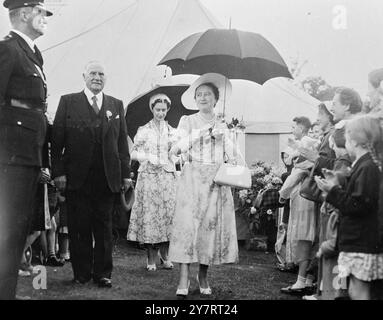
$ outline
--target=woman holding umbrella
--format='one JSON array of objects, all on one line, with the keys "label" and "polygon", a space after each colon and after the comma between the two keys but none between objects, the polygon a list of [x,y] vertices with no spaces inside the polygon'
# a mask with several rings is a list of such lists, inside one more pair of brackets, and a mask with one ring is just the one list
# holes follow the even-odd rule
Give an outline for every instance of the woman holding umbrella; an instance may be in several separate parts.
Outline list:
[{"label": "woman holding umbrella", "polygon": [[217,120],[214,110],[216,103],[230,93],[231,87],[230,81],[220,74],[210,73],[202,76],[192,84],[182,97],[183,104],[188,107],[198,108],[199,112],[189,116],[182,116],[178,128],[178,133],[181,139],[173,146],[171,153],[175,155],[182,154],[187,161],[183,167],[177,190],[177,201],[172,230],[169,251],[169,259],[174,262],[180,263],[180,279],[176,295],[187,297],[190,283],[189,278],[189,267],[191,263],[199,263],[199,272],[196,279],[199,284],[201,295],[211,295],[212,291],[208,283],[207,276],[208,266],[213,265],[238,262],[238,252],[234,205],[233,199],[230,187],[216,185],[213,180],[219,167],[224,161],[224,157],[234,160],[235,149],[232,143],[225,124]]},{"label": "woman holding umbrella", "polygon": [[127,239],[145,244],[147,252],[147,271],[156,271],[156,260],[159,252],[165,269],[172,269],[173,265],[168,258],[168,246],[170,234],[170,228],[175,208],[176,180],[175,165],[169,157],[169,151],[171,146],[175,140],[175,130],[164,120],[171,105],[169,97],[164,94],[159,93],[151,96],[149,102],[149,107],[153,115],[153,119],[143,126],[139,128],[134,139],[134,144],[131,158],[140,163],[135,192],[135,200],[132,209]]}]

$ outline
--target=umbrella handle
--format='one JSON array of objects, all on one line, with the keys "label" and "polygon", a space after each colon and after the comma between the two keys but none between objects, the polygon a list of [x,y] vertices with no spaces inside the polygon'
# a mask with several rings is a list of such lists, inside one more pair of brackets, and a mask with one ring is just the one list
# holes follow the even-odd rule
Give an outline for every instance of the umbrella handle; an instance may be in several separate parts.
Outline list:
[{"label": "umbrella handle", "polygon": [[225,76],[225,82],[224,93],[223,108],[223,119],[225,119],[225,115],[226,99],[226,95],[227,89],[226,91],[227,83],[227,79]]}]

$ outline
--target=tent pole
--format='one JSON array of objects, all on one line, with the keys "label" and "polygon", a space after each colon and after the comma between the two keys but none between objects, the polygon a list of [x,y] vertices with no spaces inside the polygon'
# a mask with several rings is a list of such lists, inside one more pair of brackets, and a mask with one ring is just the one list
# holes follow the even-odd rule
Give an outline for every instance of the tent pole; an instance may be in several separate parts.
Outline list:
[{"label": "tent pole", "polygon": [[223,108],[223,119],[225,119],[225,114],[226,98],[226,93],[227,81],[227,77],[225,77],[225,84],[224,93]]},{"label": "tent pole", "polygon": [[[225,76],[225,85],[224,92],[223,111],[223,119],[225,119],[225,115],[226,99],[226,91],[227,83],[227,79]],[[229,19],[229,30],[231,30],[231,26],[232,18],[231,16]]]}]

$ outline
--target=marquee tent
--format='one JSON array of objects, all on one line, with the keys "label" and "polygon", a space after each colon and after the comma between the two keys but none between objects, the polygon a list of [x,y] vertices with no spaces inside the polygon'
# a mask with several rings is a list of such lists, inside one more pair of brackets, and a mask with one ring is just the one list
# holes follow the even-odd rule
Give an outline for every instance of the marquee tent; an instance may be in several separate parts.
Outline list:
[{"label": "marquee tent", "polygon": [[[125,105],[136,96],[156,84],[171,81],[171,70],[163,66],[156,66],[160,59],[177,43],[184,38],[194,33],[222,26],[203,5],[200,0],[79,0],[46,0],[47,6],[56,14],[50,18],[47,34],[37,40],[44,57],[49,90],[49,112],[54,115],[60,95],[82,90],[83,86],[82,73],[84,65],[90,60],[99,60],[105,63],[108,77],[105,92],[124,100]],[[266,83],[263,89],[258,85],[245,81],[235,81],[233,95],[226,105],[227,118],[235,117],[250,122],[277,122],[290,121],[294,115],[314,116],[317,101],[305,93],[297,89],[286,79],[273,79]],[[0,36],[6,35],[10,27],[5,10],[0,10]],[[184,81],[175,81],[175,83],[184,83]],[[188,76],[189,81],[195,78]]]}]

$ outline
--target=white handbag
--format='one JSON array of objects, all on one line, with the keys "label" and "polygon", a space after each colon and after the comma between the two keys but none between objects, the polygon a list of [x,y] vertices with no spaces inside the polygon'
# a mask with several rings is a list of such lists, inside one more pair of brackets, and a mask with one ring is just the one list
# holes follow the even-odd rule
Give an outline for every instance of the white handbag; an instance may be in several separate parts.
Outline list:
[{"label": "white handbag", "polygon": [[251,175],[250,169],[244,166],[228,164],[229,163],[223,163],[218,170],[214,179],[214,182],[219,185],[228,186],[240,189],[250,189],[252,184]]},{"label": "white handbag", "polygon": [[[252,185],[251,172],[247,166],[236,165],[227,163],[223,163],[218,170],[214,179],[213,180],[216,184],[224,186],[228,186],[239,189],[250,189]],[[225,139],[223,142],[223,152],[225,156]],[[236,143],[233,144],[236,145]]]}]

